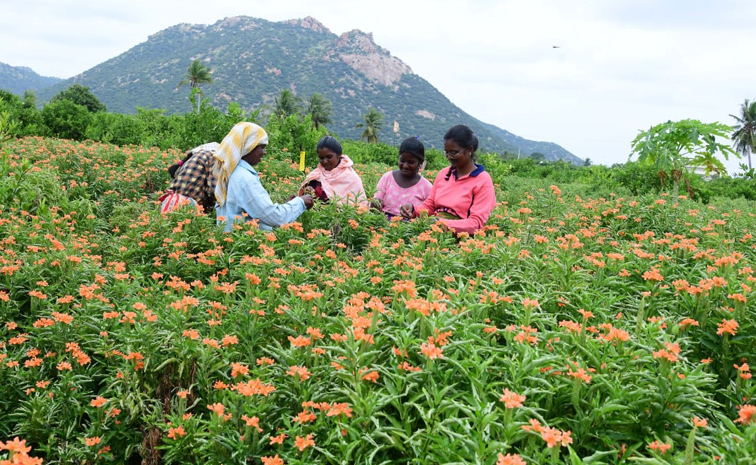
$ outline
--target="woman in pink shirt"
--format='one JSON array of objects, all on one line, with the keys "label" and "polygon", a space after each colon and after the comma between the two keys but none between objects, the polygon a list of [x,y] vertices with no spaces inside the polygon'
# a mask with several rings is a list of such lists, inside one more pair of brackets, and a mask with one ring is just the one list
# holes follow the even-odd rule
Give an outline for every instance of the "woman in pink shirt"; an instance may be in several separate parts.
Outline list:
[{"label": "woman in pink shirt", "polygon": [[386,214],[389,219],[395,216],[399,216],[401,206],[405,204],[411,204],[416,207],[420,207],[430,193],[432,187],[430,182],[419,173],[425,159],[424,145],[417,138],[411,137],[402,142],[399,149],[399,169],[385,173],[378,182],[372,205]]},{"label": "woman in pink shirt", "polygon": [[450,163],[450,167],[439,172],[433,184],[429,197],[417,208],[410,203],[403,204],[400,210],[403,217],[408,218],[416,217],[423,212],[436,217],[439,221],[457,233],[465,232],[471,234],[483,228],[496,204],[495,192],[490,175],[486,172],[484,166],[474,163],[474,154],[478,146],[478,141],[472,130],[464,125],[458,125],[449,129],[444,136],[444,152]]}]

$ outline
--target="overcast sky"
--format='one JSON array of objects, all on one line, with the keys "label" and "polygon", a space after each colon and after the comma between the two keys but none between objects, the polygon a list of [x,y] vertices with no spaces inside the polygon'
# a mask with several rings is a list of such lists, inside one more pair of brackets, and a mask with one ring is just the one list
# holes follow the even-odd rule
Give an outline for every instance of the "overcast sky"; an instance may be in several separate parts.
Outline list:
[{"label": "overcast sky", "polygon": [[[313,16],[337,35],[356,28],[373,34],[377,44],[389,50],[466,112],[525,138],[556,142],[582,159],[588,157],[595,163],[609,164],[627,161],[630,142],[640,130],[665,121],[689,118],[735,124],[729,114],[737,114],[744,99],[756,99],[756,0],[571,0],[384,0],[380,2],[291,0],[264,2],[245,0],[185,0],[181,2],[158,0],[103,1],[99,0],[0,0],[0,61],[15,66],[28,66],[43,75],[67,78],[80,73],[147,40],[149,35],[178,23],[212,24],[226,17],[244,15],[275,21]],[[739,162],[730,162],[731,173]]]}]

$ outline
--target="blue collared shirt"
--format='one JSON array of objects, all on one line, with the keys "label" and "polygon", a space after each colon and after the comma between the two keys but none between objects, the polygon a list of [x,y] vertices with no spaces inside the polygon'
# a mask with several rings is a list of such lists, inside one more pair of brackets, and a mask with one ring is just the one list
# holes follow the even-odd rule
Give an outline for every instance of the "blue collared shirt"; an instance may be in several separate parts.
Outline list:
[{"label": "blue collared shirt", "polygon": [[273,204],[267,191],[263,188],[256,170],[244,160],[240,160],[229,179],[226,202],[224,206],[216,208],[218,224],[221,224],[221,218],[225,218],[225,230],[230,231],[233,223],[239,223],[257,218],[260,230],[270,230],[281,225],[295,221],[306,209],[304,202],[299,196],[284,204]]}]

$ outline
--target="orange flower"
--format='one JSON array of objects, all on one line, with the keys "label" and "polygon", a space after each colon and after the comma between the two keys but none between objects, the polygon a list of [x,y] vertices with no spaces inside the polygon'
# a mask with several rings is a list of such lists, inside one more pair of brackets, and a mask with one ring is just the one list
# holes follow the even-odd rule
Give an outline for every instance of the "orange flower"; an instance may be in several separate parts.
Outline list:
[{"label": "orange flower", "polygon": [[501,453],[498,456],[498,460],[495,465],[526,465],[526,463],[519,455],[515,454],[514,455],[510,454],[505,455]]},{"label": "orange flower", "polygon": [[94,437],[90,438],[85,438],[85,441],[86,445],[91,447],[101,443],[101,438],[99,437]]},{"label": "orange flower", "polygon": [[190,339],[195,340],[199,339],[199,332],[196,331],[198,330],[190,329],[185,329],[183,333],[181,335]]},{"label": "orange flower", "polygon": [[225,408],[224,404],[218,403],[214,403],[216,404],[207,405],[208,410],[215,412],[217,416],[222,417],[224,416]]},{"label": "orange flower", "polygon": [[21,454],[25,454],[31,451],[31,447],[26,447],[26,440],[20,440],[16,437],[11,441],[4,443],[0,441],[0,450],[7,450],[12,452]]},{"label": "orange flower", "polygon": [[337,403],[330,406],[326,415],[326,416],[330,417],[339,415],[344,414],[349,419],[352,415],[352,410],[347,403]]},{"label": "orange flower", "polygon": [[72,370],[72,365],[68,362],[63,361],[59,363],[56,368],[60,371],[68,370]]},{"label": "orange flower", "polygon": [[548,448],[553,448],[561,443],[561,446],[565,447],[573,442],[570,431],[564,432],[555,428],[547,427],[541,428],[540,434],[543,440],[546,441]]},{"label": "orange flower", "polygon": [[708,423],[706,418],[702,419],[698,417],[692,417],[692,421],[694,425],[694,427],[698,428],[700,427],[704,428],[708,426]]},{"label": "orange flower", "polygon": [[235,378],[240,375],[247,375],[249,371],[249,367],[241,363],[232,362],[234,363],[231,363],[232,370],[231,374],[233,378]]},{"label": "orange flower", "polygon": [[662,455],[666,453],[672,446],[669,444],[663,443],[656,440],[647,446],[648,448],[657,452]]},{"label": "orange flower", "polygon": [[664,279],[657,269],[651,269],[651,270],[644,272],[642,276],[644,280],[649,281],[661,281]]},{"label": "orange flower", "polygon": [[699,326],[699,322],[695,320],[690,318],[685,318],[678,324],[681,328],[685,328],[688,326]]},{"label": "orange flower", "polygon": [[270,441],[270,445],[277,444],[283,444],[284,439],[288,436],[282,432],[280,435],[276,436],[271,436]]},{"label": "orange flower", "polygon": [[411,364],[406,361],[403,361],[398,367],[399,370],[413,372],[418,372],[423,370],[421,368],[412,366]]},{"label": "orange flower", "polygon": [[295,338],[291,336],[288,336],[288,339],[293,347],[297,347],[297,348],[311,345],[311,338],[309,337],[302,336],[298,336]]},{"label": "orange flower", "polygon": [[526,400],[526,396],[520,395],[505,388],[501,397],[500,398],[500,402],[504,402],[506,407],[510,409],[522,406],[524,401]]},{"label": "orange flower", "polygon": [[311,446],[315,446],[315,443],[313,439],[313,434],[309,434],[305,437],[296,436],[295,441],[295,445],[301,452],[306,448]]},{"label": "orange flower", "polygon": [[307,410],[302,410],[297,416],[293,418],[293,421],[302,424],[308,423],[316,420],[317,416],[313,413]]},{"label": "orange flower", "polygon": [[241,419],[245,422],[246,426],[254,428],[259,432],[257,433],[262,433],[262,429],[259,425],[259,418],[256,416],[251,417],[251,418],[245,415],[242,415]]},{"label": "orange flower", "polygon": [[266,397],[277,389],[271,384],[265,384],[261,382],[259,378],[256,379],[238,383],[230,388],[240,394],[248,397],[254,395],[262,395]]},{"label": "orange flower", "polygon": [[734,423],[740,423],[744,425],[747,425],[752,423],[756,423],[756,418],[754,418],[756,414],[756,406],[752,405],[744,405],[739,407],[739,418]]},{"label": "orange flower", "polygon": [[305,366],[290,366],[290,367],[286,374],[293,377],[298,377],[302,381],[308,380],[311,374]]},{"label": "orange flower", "polygon": [[587,373],[584,368],[579,368],[577,371],[569,370],[567,374],[572,378],[581,380],[587,384],[591,383],[592,376]]},{"label": "orange flower", "polygon": [[443,353],[443,348],[439,347],[432,343],[421,343],[421,353],[429,358],[429,359],[444,358]]},{"label": "orange flower", "polygon": [[221,341],[223,346],[226,347],[224,346],[234,345],[238,343],[238,339],[237,336],[233,335],[225,335]]},{"label": "orange flower", "polygon": [[725,333],[729,334],[733,336],[737,333],[737,329],[739,326],[736,320],[732,319],[728,320],[724,318],[721,323],[718,324],[718,328],[717,333],[719,335],[724,335]]},{"label": "orange flower", "polygon": [[377,371],[370,371],[362,375],[362,380],[365,381],[371,381],[377,384],[379,376]]},{"label": "orange flower", "polygon": [[587,311],[583,309],[579,309],[578,311],[583,317],[583,318],[587,320],[593,317],[594,317],[594,315],[591,311]]},{"label": "orange flower", "polygon": [[98,396],[89,403],[93,407],[100,407],[104,405],[107,401],[104,397]]},{"label": "orange flower", "polygon": [[273,457],[265,456],[261,457],[261,462],[262,460],[263,465],[284,465],[285,462],[277,455]]},{"label": "orange flower", "polygon": [[171,427],[170,429],[169,427],[168,435],[167,433],[168,438],[176,440],[180,437],[182,437],[186,434],[184,429],[183,426],[180,426],[176,428]]}]

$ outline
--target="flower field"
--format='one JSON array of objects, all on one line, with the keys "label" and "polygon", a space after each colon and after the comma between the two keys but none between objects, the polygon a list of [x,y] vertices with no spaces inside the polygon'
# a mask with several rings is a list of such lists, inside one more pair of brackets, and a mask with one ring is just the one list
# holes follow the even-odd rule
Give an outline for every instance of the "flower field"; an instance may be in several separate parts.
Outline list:
[{"label": "flower field", "polygon": [[[756,464],[756,389],[748,363],[756,363],[756,204],[741,201],[705,205],[669,195],[633,198],[619,194],[593,197],[591,187],[526,185],[513,178],[496,179],[499,203],[484,232],[459,239],[424,220],[388,223],[381,214],[319,205],[295,223],[267,233],[247,225],[225,235],[211,218],[188,211],[161,217],[155,200],[168,183],[165,169],[180,153],[28,137],[0,148],[0,463],[405,464]],[[293,192],[302,177],[284,151],[272,150],[260,166],[264,184],[278,202]],[[369,194],[387,165],[357,165]]]}]

